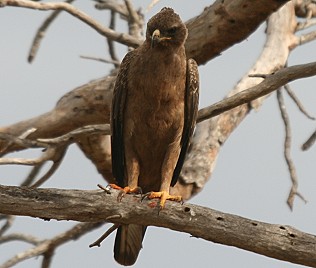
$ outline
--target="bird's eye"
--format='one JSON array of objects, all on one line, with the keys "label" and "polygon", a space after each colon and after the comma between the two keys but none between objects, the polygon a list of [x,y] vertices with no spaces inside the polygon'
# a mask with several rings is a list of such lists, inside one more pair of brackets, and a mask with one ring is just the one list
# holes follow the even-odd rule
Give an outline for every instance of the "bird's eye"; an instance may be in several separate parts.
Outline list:
[{"label": "bird's eye", "polygon": [[177,27],[173,27],[168,29],[166,30],[168,31],[166,31],[168,35],[174,35],[176,33],[177,29]]}]

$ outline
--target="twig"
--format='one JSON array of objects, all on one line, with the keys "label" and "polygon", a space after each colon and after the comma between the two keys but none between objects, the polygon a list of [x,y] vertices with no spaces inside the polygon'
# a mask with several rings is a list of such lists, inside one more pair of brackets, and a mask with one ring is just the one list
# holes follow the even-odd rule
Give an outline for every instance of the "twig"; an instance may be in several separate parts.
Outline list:
[{"label": "twig", "polygon": [[35,188],[40,186],[50,178],[55,172],[59,167],[65,155],[68,148],[67,146],[59,146],[54,152],[53,157],[49,160],[53,161],[53,164],[47,172],[31,186],[31,187]]},{"label": "twig", "polygon": [[100,247],[102,242],[113,232],[121,225],[119,224],[113,224],[101,237],[91,244],[89,245],[90,249],[92,247],[96,247],[94,246]]},{"label": "twig", "polygon": [[286,91],[291,98],[297,106],[302,113],[308,118],[312,120],[315,120],[316,118],[310,115],[309,114],[306,110],[303,105],[297,97],[294,92],[293,92],[288,84],[287,84],[285,85],[284,86],[284,87]]},{"label": "twig", "polygon": [[271,74],[249,74],[248,77],[257,78],[263,78],[264,79],[271,75],[275,74],[273,73]]},{"label": "twig", "polygon": [[[33,40],[30,50],[28,58],[28,62],[31,63],[34,59],[40,46],[40,44],[42,40],[45,35],[45,33],[52,22],[55,20],[62,10],[55,10],[44,22],[38,30]],[[66,3],[70,4],[75,1],[73,0],[67,0]]]},{"label": "twig", "polygon": [[302,146],[303,147],[301,147],[303,151],[306,151],[307,150],[315,143],[316,139],[316,129],[315,131]]},{"label": "twig", "polygon": [[53,255],[54,257],[55,248],[47,250],[43,255],[42,253],[43,257],[41,268],[49,268],[52,261]]},{"label": "twig", "polygon": [[152,1],[148,6],[146,9],[146,13],[150,11],[160,0],[152,0]]},{"label": "twig", "polygon": [[21,186],[30,186],[33,182],[36,176],[38,175],[45,163],[41,163],[33,167],[28,175],[25,179],[21,184]]},{"label": "twig", "polygon": [[87,56],[81,55],[80,58],[85,59],[93,60],[98,61],[104,63],[118,65],[120,65],[120,62],[118,61],[113,60],[109,60],[101,58],[94,57],[90,56]]},{"label": "twig", "polygon": [[141,41],[134,37],[124,33],[119,33],[112,30],[104,26],[97,22],[91,17],[85,13],[79,10],[73,6],[67,3],[61,2],[57,3],[45,2],[38,2],[23,0],[1,0],[0,7],[13,6],[33,9],[45,11],[50,10],[62,10],[70,14],[79,19],[94,29],[99,33],[104,36],[122,44],[133,47],[138,47],[141,43]]},{"label": "twig", "polygon": [[111,189],[110,191],[111,187],[107,186],[105,187],[102,185],[101,184],[97,184],[97,186],[108,194],[111,194]]},{"label": "twig", "polygon": [[[107,42],[109,50],[109,53],[110,55],[115,68],[119,67],[120,64],[118,58],[116,54],[114,42],[111,39],[107,38]],[[111,15],[109,28],[113,30],[115,30],[115,24],[116,12],[112,10],[111,11]]]},{"label": "twig", "polygon": [[68,144],[76,142],[75,140],[76,138],[80,138],[81,135],[92,135],[99,134],[110,135],[110,125],[108,124],[100,124],[96,125],[90,125],[79,128],[74,130],[59,137],[48,139],[39,139],[36,141],[46,144],[57,144],[64,143]]},{"label": "twig", "polygon": [[1,237],[13,224],[15,217],[16,216],[9,215],[5,215],[4,221],[5,220],[6,220],[5,224],[0,228],[0,239]]},{"label": "twig", "polygon": [[58,152],[59,148],[55,147],[51,147],[44,151],[43,153],[40,157],[31,159],[19,158],[0,158],[0,165],[9,165],[7,164],[16,165],[30,165],[32,166],[37,165],[46,161],[53,159]]},{"label": "twig", "polygon": [[295,195],[296,195],[302,199],[305,203],[307,202],[303,196],[298,192],[298,180],[296,171],[294,163],[291,157],[291,131],[289,118],[286,109],[281,89],[277,89],[277,98],[282,118],[284,123],[285,129],[284,151],[284,155],[289,171],[292,183],[292,185],[287,201],[287,203],[291,210],[293,210],[293,206]]},{"label": "twig", "polygon": [[299,45],[302,45],[312,41],[316,39],[316,31],[311,32],[306,34],[304,34],[298,37],[299,41]]},{"label": "twig", "polygon": [[14,233],[5,236],[1,236],[0,239],[0,244],[1,244],[13,241],[20,241],[28,243],[35,245],[37,245],[43,241],[44,240],[38,239],[38,238],[31,235],[29,235],[22,233]]},{"label": "twig", "polygon": [[95,8],[101,10],[108,9],[115,12],[116,13],[120,14],[121,18],[125,20],[127,20],[128,15],[128,11],[127,10],[126,5],[117,3],[117,1],[95,1],[98,2],[95,6]]}]

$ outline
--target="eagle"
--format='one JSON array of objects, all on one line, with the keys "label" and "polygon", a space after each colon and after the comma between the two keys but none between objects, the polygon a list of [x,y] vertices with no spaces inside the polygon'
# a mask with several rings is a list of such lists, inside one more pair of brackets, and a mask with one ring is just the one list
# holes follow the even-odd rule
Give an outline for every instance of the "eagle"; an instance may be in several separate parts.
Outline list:
[{"label": "eagle", "polygon": [[[184,46],[188,33],[186,26],[172,8],[165,7],[148,21],[146,33],[146,39],[143,44],[133,51],[128,52],[121,63],[114,88],[111,117],[111,127],[112,171],[117,183],[111,187],[122,190],[122,193],[139,193],[140,189],[149,198],[156,198],[160,199],[159,205],[160,211],[165,205],[166,200],[182,201],[181,196],[170,195],[169,188],[175,185],[180,174],[195,126],[198,108],[199,80],[197,63],[192,59],[187,60]],[[134,224],[120,226],[117,231],[114,248],[114,258],[118,263],[128,266],[134,264],[142,247],[142,241],[146,230],[146,226]]]}]

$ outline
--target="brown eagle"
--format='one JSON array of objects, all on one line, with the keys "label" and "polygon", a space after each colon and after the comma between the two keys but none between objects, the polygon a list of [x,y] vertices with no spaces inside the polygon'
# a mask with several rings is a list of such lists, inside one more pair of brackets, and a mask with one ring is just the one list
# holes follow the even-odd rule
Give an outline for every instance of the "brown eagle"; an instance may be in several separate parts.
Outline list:
[{"label": "brown eagle", "polygon": [[[184,43],[187,37],[187,28],[178,15],[170,8],[163,8],[160,12],[151,18],[147,24],[146,39],[141,46],[127,54],[122,61],[115,85],[112,107],[111,121],[112,135],[111,139],[112,153],[112,171],[119,187],[124,193],[137,192],[141,189],[145,193],[149,192],[148,198],[160,198],[160,209],[163,208],[167,199],[181,201],[181,196],[170,196],[169,191],[170,186],[175,186],[180,173],[195,125],[198,107],[199,81],[197,63],[192,59],[186,60]],[[133,224],[119,226],[116,236],[114,250],[115,261],[123,265],[130,265],[134,264],[141,248],[146,226]]]}]

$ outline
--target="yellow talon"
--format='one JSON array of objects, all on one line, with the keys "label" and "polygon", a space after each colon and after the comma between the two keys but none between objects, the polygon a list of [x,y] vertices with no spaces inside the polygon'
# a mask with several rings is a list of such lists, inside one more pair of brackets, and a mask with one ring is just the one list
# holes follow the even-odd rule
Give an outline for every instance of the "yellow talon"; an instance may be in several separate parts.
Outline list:
[{"label": "yellow talon", "polygon": [[162,210],[164,208],[166,200],[168,200],[180,202],[182,201],[182,197],[180,196],[175,196],[171,195],[166,191],[163,191],[159,192],[151,192],[145,195],[148,199],[160,198],[159,209],[160,210]]},{"label": "yellow talon", "polygon": [[125,194],[132,193],[138,194],[142,194],[142,191],[140,187],[136,187],[132,188],[128,186],[127,186],[123,188],[115,184],[109,184],[109,186],[113,189],[120,190],[120,193],[118,195],[117,200],[120,202]]}]

